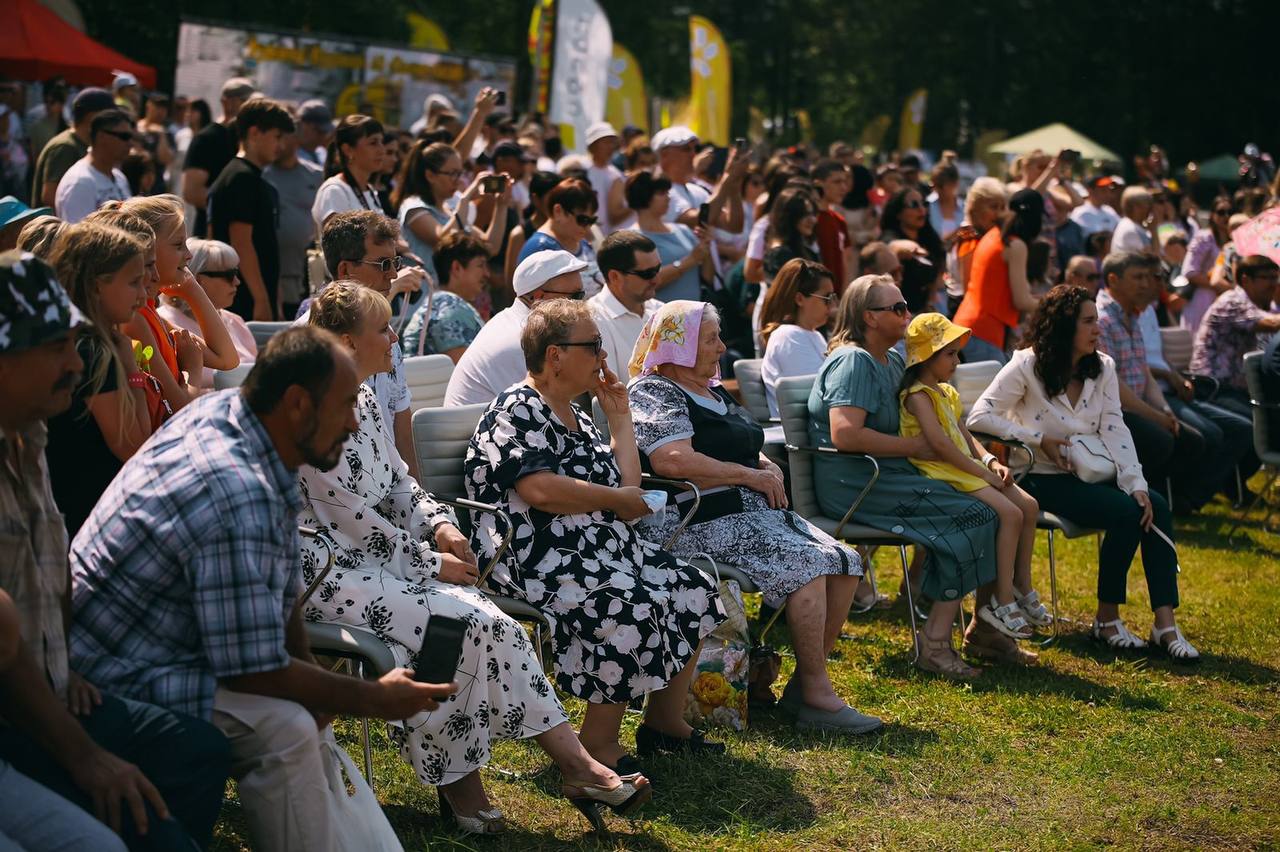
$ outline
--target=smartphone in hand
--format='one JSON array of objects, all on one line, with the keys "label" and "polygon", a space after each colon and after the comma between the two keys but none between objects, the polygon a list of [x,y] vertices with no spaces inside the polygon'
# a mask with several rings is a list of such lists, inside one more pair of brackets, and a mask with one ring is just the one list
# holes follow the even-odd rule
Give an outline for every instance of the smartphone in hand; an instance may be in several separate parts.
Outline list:
[{"label": "smartphone in hand", "polygon": [[416,681],[425,683],[446,684],[453,681],[461,658],[467,625],[465,621],[439,615],[431,615],[428,621],[422,646],[417,658],[417,666],[414,677]]}]

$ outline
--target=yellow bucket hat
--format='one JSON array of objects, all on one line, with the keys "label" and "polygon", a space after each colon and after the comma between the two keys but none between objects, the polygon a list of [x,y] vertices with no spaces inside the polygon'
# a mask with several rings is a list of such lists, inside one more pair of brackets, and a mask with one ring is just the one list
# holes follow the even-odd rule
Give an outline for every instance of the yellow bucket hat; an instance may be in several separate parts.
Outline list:
[{"label": "yellow bucket hat", "polygon": [[911,367],[926,361],[949,344],[959,339],[967,340],[972,331],[968,328],[959,326],[940,313],[931,312],[917,315],[911,322],[906,333],[905,340],[907,355],[906,367]]}]

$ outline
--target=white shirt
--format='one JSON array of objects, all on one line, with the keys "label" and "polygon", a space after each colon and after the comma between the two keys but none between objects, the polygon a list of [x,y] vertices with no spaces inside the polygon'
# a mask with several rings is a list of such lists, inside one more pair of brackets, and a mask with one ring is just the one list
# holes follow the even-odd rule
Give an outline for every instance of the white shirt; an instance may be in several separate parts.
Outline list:
[{"label": "white shirt", "polygon": [[643,316],[638,316],[625,307],[606,286],[602,291],[587,301],[604,343],[605,350],[608,356],[608,366],[625,384],[628,380],[627,370],[637,341],[645,323],[663,304],[660,300],[652,299],[645,302]]},{"label": "white shirt", "polygon": [[1044,384],[1034,372],[1036,357],[1031,348],[1016,351],[975,404],[967,420],[968,429],[1020,440],[1036,454],[1032,473],[1065,474],[1039,449],[1044,436],[1063,439],[1075,434],[1097,435],[1106,447],[1118,470],[1117,485],[1128,494],[1148,490],[1131,435],[1124,422],[1119,400],[1118,383],[1114,360],[1099,352],[1102,368],[1098,378],[1085,380],[1081,395],[1074,408],[1064,393],[1049,399]]},{"label": "white shirt", "polygon": [[672,224],[686,211],[691,209],[696,212],[702,205],[709,202],[711,195],[705,188],[694,182],[683,184],[673,182],[670,192],[670,202],[664,221]]},{"label": "white shirt", "polygon": [[527,371],[520,343],[521,333],[530,313],[530,308],[518,298],[513,304],[490,319],[467,348],[451,374],[443,403],[445,407],[492,402],[502,391],[525,379]]},{"label": "white shirt", "polygon": [[1133,220],[1126,217],[1120,220],[1113,233],[1111,244],[1111,251],[1122,251],[1145,252],[1152,244],[1151,236],[1147,229]]},{"label": "white shirt", "polygon": [[587,171],[588,179],[597,196],[598,206],[598,215],[602,232],[607,235],[619,229],[622,223],[613,223],[610,219],[608,213],[608,196],[611,188],[614,183],[625,178],[619,169],[612,165],[601,167],[592,165]]},{"label": "white shirt", "polygon": [[123,201],[133,197],[127,181],[120,169],[113,169],[111,175],[106,175],[91,165],[90,159],[87,155],[70,167],[58,183],[55,195],[55,210],[58,217],[70,224],[78,223],[110,200]]},{"label": "white shirt", "polygon": [[[1143,338],[1148,365],[1153,371],[1158,370],[1168,371],[1170,367],[1163,354],[1163,346],[1159,323],[1154,303],[1142,311],[1137,320],[1138,326]],[[1163,390],[1168,390],[1168,385],[1163,379],[1156,379]]]},{"label": "white shirt", "polygon": [[767,214],[757,221],[753,223],[750,229],[746,252],[746,258],[750,260],[763,261],[765,254],[766,238],[771,216]]},{"label": "white shirt", "polygon": [[1078,224],[1084,232],[1085,236],[1098,232],[1110,232],[1115,230],[1121,218],[1109,204],[1098,207],[1087,201],[1070,212],[1070,219]]},{"label": "white shirt", "polygon": [[323,231],[324,224],[328,217],[337,213],[366,209],[382,213],[381,204],[372,188],[366,188],[363,194],[364,205],[353,189],[340,174],[330,177],[321,184],[312,207],[312,215],[319,233]]},{"label": "white shirt", "polygon": [[777,404],[775,389],[777,382],[783,378],[816,374],[821,367],[826,355],[827,342],[821,333],[815,330],[807,330],[796,324],[784,324],[775,329],[769,337],[761,369],[770,416],[776,418],[780,416]]}]

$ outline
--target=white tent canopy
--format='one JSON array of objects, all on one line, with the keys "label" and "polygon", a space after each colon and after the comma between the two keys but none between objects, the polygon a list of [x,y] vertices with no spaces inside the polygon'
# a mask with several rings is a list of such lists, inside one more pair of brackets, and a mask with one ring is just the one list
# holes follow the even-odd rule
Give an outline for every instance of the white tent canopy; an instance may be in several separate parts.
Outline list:
[{"label": "white tent canopy", "polygon": [[1015,155],[1026,154],[1038,148],[1053,156],[1062,149],[1070,149],[1079,151],[1083,160],[1098,160],[1110,163],[1123,164],[1120,156],[1063,123],[1053,123],[1043,127],[992,145],[988,150],[992,153]]}]

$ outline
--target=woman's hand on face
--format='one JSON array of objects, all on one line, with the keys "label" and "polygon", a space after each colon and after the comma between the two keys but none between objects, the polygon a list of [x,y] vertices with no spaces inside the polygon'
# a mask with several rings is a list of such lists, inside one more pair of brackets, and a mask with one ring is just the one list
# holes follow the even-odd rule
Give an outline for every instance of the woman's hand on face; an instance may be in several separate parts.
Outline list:
[{"label": "woman's hand on face", "polygon": [[1041,438],[1040,447],[1043,453],[1055,464],[1064,471],[1071,472],[1069,453],[1069,439],[1054,438],[1046,435]]},{"label": "woman's hand on face", "polygon": [[1153,524],[1153,507],[1148,493],[1144,491],[1135,491],[1132,496],[1135,501],[1144,510],[1140,520],[1140,525],[1144,531],[1149,531]]},{"label": "woman's hand on face", "polygon": [[614,493],[613,505],[608,507],[620,519],[624,521],[632,521],[646,516],[652,513],[650,508],[643,498],[644,489],[637,486],[621,486],[613,489]]},{"label": "woman's hand on face", "polygon": [[617,376],[606,364],[597,375],[592,391],[599,402],[603,412],[610,421],[630,414],[629,399],[625,384],[621,382]]},{"label": "woman's hand on face", "polygon": [[186,267],[180,267],[179,272],[179,280],[176,284],[160,287],[160,293],[173,297],[185,298],[196,290],[203,290],[193,273]]}]

